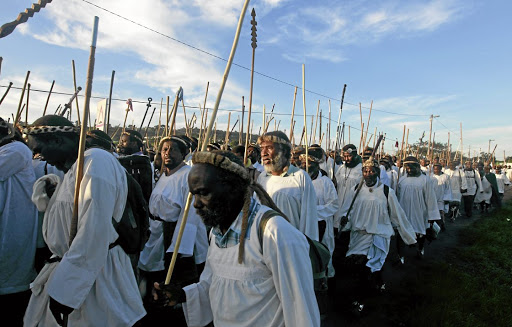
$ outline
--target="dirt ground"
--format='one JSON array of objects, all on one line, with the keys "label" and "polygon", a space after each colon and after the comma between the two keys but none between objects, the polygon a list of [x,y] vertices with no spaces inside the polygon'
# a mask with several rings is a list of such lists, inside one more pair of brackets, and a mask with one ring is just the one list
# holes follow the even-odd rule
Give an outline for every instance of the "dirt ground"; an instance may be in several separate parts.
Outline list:
[{"label": "dirt ground", "polygon": [[[469,226],[478,219],[484,219],[493,212],[481,214],[479,209],[474,209],[472,218],[466,218],[464,214],[453,222],[447,221],[445,231],[439,233],[438,238],[431,243],[426,242],[424,258],[420,259],[416,258],[416,248],[405,247],[405,264],[399,264],[394,237],[391,241],[390,252],[382,270],[382,276],[385,283],[385,290],[369,297],[365,302],[362,314],[358,315],[351,312],[353,297],[356,292],[356,277],[351,274],[342,260],[335,266],[336,272],[335,285],[331,285],[326,318],[322,322],[322,327],[347,326],[409,326],[406,319],[400,316],[398,308],[406,303],[410,306],[412,301],[422,296],[406,285],[417,281],[422,277],[416,272],[426,269],[434,263],[440,261],[449,261],[455,258],[450,255],[452,250],[459,246],[459,235]],[[507,190],[503,202],[512,199],[512,190]]]}]

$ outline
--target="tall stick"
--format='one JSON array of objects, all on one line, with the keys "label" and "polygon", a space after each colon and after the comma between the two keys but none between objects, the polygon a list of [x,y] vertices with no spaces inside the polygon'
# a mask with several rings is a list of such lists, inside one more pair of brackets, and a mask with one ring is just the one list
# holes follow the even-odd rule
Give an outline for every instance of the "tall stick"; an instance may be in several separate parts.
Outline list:
[{"label": "tall stick", "polygon": [[296,99],[297,91],[298,87],[296,86],[295,85],[294,94],[292,109],[291,121],[290,130],[290,138],[289,136],[290,141],[292,140],[294,125],[294,115]]},{"label": "tall stick", "polygon": [[157,149],[157,143],[159,139],[161,126],[161,121],[163,105],[163,98],[161,98],[160,111],[159,116],[159,120],[158,125],[156,138],[154,144],[154,148]]},{"label": "tall stick", "polygon": [[170,114],[169,112],[170,98],[168,95],[166,98],[166,119],[165,132],[165,136],[168,136],[169,134],[169,124]]},{"label": "tall stick", "polygon": [[230,135],[229,130],[230,122],[231,112],[229,112],[228,115],[228,123],[226,129],[225,141],[226,149],[227,151],[227,146],[229,142],[229,133]]},{"label": "tall stick", "polygon": [[[251,45],[252,49],[251,70],[250,88],[249,103],[248,114],[247,133],[245,142],[244,159],[244,165],[248,164],[247,163],[248,153],[248,149],[250,137],[250,129],[249,131],[250,126],[252,109],[253,93],[254,72],[255,56],[255,50],[257,46],[257,29],[256,27],[257,23],[255,19],[256,15],[254,7],[251,12],[252,19],[251,20],[251,41],[252,39]],[[243,121],[243,115],[242,118]]]},{"label": "tall stick", "polygon": [[303,105],[304,125],[304,144],[306,159],[306,172],[308,172],[308,163],[309,165],[308,158],[308,154],[307,133],[307,117],[305,91],[305,66],[306,65],[302,64],[302,87]]},{"label": "tall stick", "polygon": [[183,98],[181,101],[183,109],[185,124],[186,135],[187,137],[191,136],[191,130],[189,133],[189,124],[187,120],[186,112]]},{"label": "tall stick", "polygon": [[110,124],[110,118],[111,110],[112,96],[115,73],[115,70],[112,71],[110,86],[109,91],[109,97],[107,115],[106,128],[106,132],[108,135]]},{"label": "tall stick", "polygon": [[93,74],[94,70],[96,44],[98,29],[98,24],[99,18],[95,15],[94,20],[93,34],[88,66],[86,90],[84,105],[83,116],[80,132],[80,137],[78,155],[76,165],[76,175],[74,195],[74,201],[73,214],[71,222],[69,243],[70,247],[77,232],[79,196],[81,183],[83,174],[84,157],[87,125],[87,120],[92,89]]},{"label": "tall stick", "polygon": [[[371,116],[372,108],[373,104],[373,100],[372,99],[369,111],[369,114],[367,123],[366,127],[366,131],[364,139],[366,141],[368,133],[370,120]],[[363,144],[365,143],[364,141]]]},{"label": "tall stick", "polygon": [[329,108],[328,117],[327,134],[326,141],[326,151],[330,150],[329,148],[330,142],[331,136],[330,138],[331,132],[331,103],[329,98],[328,104]]},{"label": "tall stick", "polygon": [[[206,134],[205,141],[207,140],[210,134],[215,120],[222,95],[229,73],[236,50],[241,29],[246,10],[250,0],[246,0],[240,16],[234,41],[224,74],[222,82],[218,93],[210,122]],[[192,199],[192,194],[189,192],[179,231],[171,261],[165,281],[165,284],[169,284],[171,279],[183,234],[187,220],[189,210]],[[205,151],[208,143],[203,142],[201,150]]]},{"label": "tall stick", "polygon": [[28,126],[28,120],[29,104],[29,100],[31,84],[29,83],[28,82],[27,91],[27,99],[26,103],[25,120],[25,126]]},{"label": "tall stick", "polygon": [[6,96],[10,90],[13,84],[12,82],[9,82],[9,86],[8,86],[6,91],[0,100],[0,105],[1,105]]},{"label": "tall stick", "polygon": [[[245,110],[244,100],[244,96],[242,96],[242,115],[240,127],[239,136],[239,143],[241,146],[243,139],[243,126]],[[248,122],[250,121],[249,119]]]},{"label": "tall stick", "polygon": [[[73,59],[72,62],[72,69],[73,81],[75,92],[77,92],[76,74],[75,71],[75,63]],[[80,125],[80,114],[79,110],[78,97],[76,97],[75,100],[76,104],[76,108],[78,120],[78,124]],[[71,105],[69,108],[70,112],[70,117],[71,115]]]},{"label": "tall stick", "polygon": [[[45,105],[43,113],[43,116],[46,115],[46,111],[48,106],[49,100],[52,93],[53,88],[55,83],[55,80],[53,80],[49,91],[47,99]],[[1,100],[0,103],[1,105]]]},{"label": "tall stick", "polygon": [[317,111],[316,115],[314,128],[312,132],[312,143],[310,140],[310,144],[311,144],[315,143],[316,139],[316,133],[318,121],[319,112],[320,108],[320,100],[318,100]]},{"label": "tall stick", "polygon": [[180,86],[175,96],[175,100],[174,101],[172,110],[173,114],[173,116],[169,133],[167,136],[174,135],[176,134],[176,117],[178,108],[179,101],[183,99],[183,88]]},{"label": "tall stick", "polygon": [[13,126],[16,126],[16,123],[17,125],[20,118],[21,111],[20,111],[22,106],[24,95],[27,86],[29,75],[30,75],[30,71],[27,71],[27,73],[22,91],[20,98],[20,99],[15,120],[13,123]]}]

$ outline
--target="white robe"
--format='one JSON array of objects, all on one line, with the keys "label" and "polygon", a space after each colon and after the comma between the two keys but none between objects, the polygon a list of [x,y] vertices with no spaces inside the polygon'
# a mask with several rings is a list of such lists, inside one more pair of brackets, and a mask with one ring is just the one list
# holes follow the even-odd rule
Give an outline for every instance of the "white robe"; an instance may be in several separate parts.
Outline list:
[{"label": "white robe", "polygon": [[328,157],[326,161],[325,159],[321,164],[320,162],[320,169],[324,170],[327,174],[327,177],[331,179],[331,181],[334,175],[335,166],[334,161],[331,157]]},{"label": "white robe", "polygon": [[287,171],[278,177],[267,173],[263,173],[259,175],[257,182],[264,188],[280,210],[286,215],[292,225],[312,239],[318,241],[319,236],[318,231],[318,224],[317,201],[315,192],[310,176],[304,171],[294,166],[290,165]]},{"label": "white robe", "polygon": [[[177,222],[170,247],[165,252],[174,252],[174,248],[182,220],[187,197],[189,193],[188,181],[188,177],[191,167],[186,164],[169,176],[162,175],[158,181],[150,197],[149,210],[156,217],[168,222]],[[208,248],[208,244],[206,228],[200,217],[196,214],[195,210],[189,210],[187,222],[184,231],[179,250],[178,252],[183,256],[188,257],[194,255],[195,262],[199,264],[205,261]],[[150,231],[156,235],[151,235],[142,252],[139,261],[139,267],[146,271],[156,271],[164,269],[163,254],[163,226],[161,221],[152,221],[150,225]]]},{"label": "white robe", "polygon": [[[351,169],[345,165],[344,165],[339,168],[336,173],[337,189],[340,210],[345,204],[347,195],[348,194],[353,191],[356,185],[361,181],[362,177],[362,164],[360,163]],[[334,224],[335,228],[338,228],[342,215],[342,211],[338,210],[334,217]]]},{"label": "white robe", "polygon": [[465,175],[460,169],[456,168],[454,169],[456,170],[446,169],[443,173],[449,176],[450,185],[452,193],[452,201],[461,202],[462,192],[461,194],[461,189],[463,189],[467,190],[467,183]]},{"label": "white robe", "polygon": [[498,187],[498,191],[500,194],[504,194],[505,189],[505,185],[510,185],[511,183],[510,181],[505,174],[496,174],[496,178]]},{"label": "white robe", "polygon": [[321,242],[329,249],[331,256],[328,266],[328,278],[334,277],[335,271],[332,262],[332,257],[335,245],[334,234],[334,215],[339,209],[337,193],[333,183],[330,178],[319,173],[319,175],[316,179],[312,181],[317,198],[317,203],[318,221],[326,221],[326,229]]},{"label": "white robe", "polygon": [[116,158],[106,151],[96,148],[85,151],[83,174],[81,183],[78,210],[78,230],[71,247],[68,246],[73,207],[73,199],[75,184],[76,162],[71,168],[58,186],[48,205],[43,222],[43,235],[46,243],[54,255],[63,258],[60,262],[46,264],[36,279],[31,285],[32,295],[24,319],[25,326],[58,326],[49,308],[49,296],[67,306],[75,309],[69,316],[69,326],[131,326],[145,315],[145,312],[129,257],[119,245],[109,250],[109,246],[119,237],[112,223],[112,217],[119,222],[126,204],[127,186],[125,171]]},{"label": "white robe", "polygon": [[[387,201],[384,192],[384,184],[379,183],[379,185],[370,188],[364,184],[361,188],[348,217],[349,221],[343,230],[351,230],[349,248],[346,256],[355,255],[365,255],[369,260],[367,264],[370,268],[372,272],[380,271],[389,252],[390,243],[390,239],[394,232],[393,227],[396,227],[402,238],[406,244],[414,244],[416,241],[415,231],[406,216],[404,211],[400,205],[393,189],[389,188]],[[346,215],[356,191],[352,191],[348,195],[347,201],[341,211]]]},{"label": "white robe", "polygon": [[[203,326],[213,320],[215,326],[230,327],[261,326],[269,327],[278,326],[309,327],[320,326],[319,311],[314,292],[312,271],[309,256],[309,248],[306,237],[281,217],[273,217],[268,221],[263,236],[263,245],[260,244],[257,234],[262,215],[269,208],[258,204],[258,211],[250,228],[250,234],[245,244],[243,264],[238,263],[238,244],[225,248],[219,248],[212,237],[205,267],[199,282],[185,287],[186,301],[183,305],[186,320],[189,327]],[[240,214],[237,219],[242,219]]]},{"label": "white robe", "polygon": [[398,172],[395,170],[393,169],[391,169],[387,171],[386,172],[388,176],[389,182],[390,180],[390,185],[387,185],[394,190],[396,189],[396,186],[398,178]]},{"label": "white robe", "polygon": [[34,264],[37,236],[37,228],[38,216],[36,206],[31,202],[32,186],[35,181],[34,171],[32,165],[32,153],[28,147],[21,142],[15,141],[0,147],[0,295],[16,293],[28,290],[30,284],[36,276]]},{"label": "white robe", "polygon": [[480,189],[484,192],[478,192],[475,196],[474,203],[479,203],[484,202],[490,205],[490,201],[492,196],[492,185],[487,179],[484,175],[481,181],[482,189]]},{"label": "white robe", "polygon": [[477,187],[479,192],[482,192],[481,177],[477,170],[471,170],[469,171],[465,170],[463,171],[464,173],[466,178],[467,184],[467,192],[462,195],[465,196],[473,196],[477,193]]},{"label": "white robe", "polygon": [[434,182],[434,189],[436,196],[438,207],[440,211],[448,212],[449,206],[447,203],[445,206],[445,201],[448,202],[452,201],[452,193],[448,175],[442,173],[441,175],[437,175],[433,174],[432,178]]},{"label": "white robe", "polygon": [[439,220],[441,219],[437,204],[436,196],[431,178],[428,176],[421,174],[419,177],[413,177],[405,176],[400,179],[398,186],[398,199],[407,217],[416,233],[424,235],[426,234],[426,230],[429,226],[428,220]]}]

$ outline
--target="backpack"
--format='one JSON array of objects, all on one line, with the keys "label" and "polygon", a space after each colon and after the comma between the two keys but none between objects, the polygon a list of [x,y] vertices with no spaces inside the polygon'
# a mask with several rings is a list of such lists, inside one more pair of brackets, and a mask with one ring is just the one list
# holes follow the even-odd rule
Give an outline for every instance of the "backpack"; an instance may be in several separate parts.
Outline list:
[{"label": "backpack", "polygon": [[[314,288],[316,294],[327,291],[327,268],[331,255],[329,249],[322,243],[311,239],[306,235],[304,233],[309,245],[309,255],[313,272]],[[273,210],[269,210],[264,213],[261,219],[258,231],[258,238],[263,252],[263,234],[269,219],[275,216],[281,216],[281,214]]]},{"label": "backpack", "polygon": [[150,198],[153,186],[153,174],[151,164],[149,157],[141,155],[130,155],[117,158],[121,164],[126,170],[138,183],[141,187],[143,196],[147,203],[149,203]]},{"label": "backpack", "polygon": [[118,239],[110,246],[111,248],[116,245],[120,245],[127,254],[138,254],[144,247],[149,237],[149,211],[147,203],[143,196],[143,193],[141,188],[137,181],[126,171],[127,184],[128,186],[128,192],[126,204],[121,220],[118,222],[112,217],[112,222],[116,231],[119,235]]}]

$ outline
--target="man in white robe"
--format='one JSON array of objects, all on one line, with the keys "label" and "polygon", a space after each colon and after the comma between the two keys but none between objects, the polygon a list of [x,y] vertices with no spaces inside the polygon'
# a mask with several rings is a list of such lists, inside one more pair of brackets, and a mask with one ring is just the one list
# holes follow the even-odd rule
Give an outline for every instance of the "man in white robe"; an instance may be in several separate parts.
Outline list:
[{"label": "man in white robe", "polygon": [[287,217],[292,225],[312,239],[319,241],[318,224],[317,199],[311,179],[308,174],[303,171],[299,168],[290,164],[291,146],[287,136],[282,131],[275,131],[263,134],[258,140],[261,149],[262,161],[265,168],[266,172],[259,175],[257,182],[262,186],[281,210]]},{"label": "man in white robe", "polygon": [[495,181],[493,180],[498,178],[496,175],[490,172],[490,166],[481,164],[478,168],[479,173],[481,178],[482,192],[478,192],[475,196],[474,203],[479,204],[480,206],[480,212],[484,213],[488,212],[491,203],[491,199],[493,195],[493,186],[491,181]]},{"label": "man in white robe", "polygon": [[434,190],[436,195],[437,203],[441,218],[440,223],[442,232],[446,229],[445,224],[445,216],[449,209],[449,204],[452,199],[451,194],[452,196],[451,186],[449,180],[449,176],[442,172],[442,165],[439,163],[434,163],[433,168],[433,173],[432,178],[434,181]]},{"label": "man in white robe", "polygon": [[451,161],[449,164],[449,168],[444,170],[444,174],[449,175],[450,186],[452,193],[452,199],[450,205],[450,209],[449,215],[450,221],[454,222],[459,213],[460,206],[463,193],[467,192],[467,184],[465,175],[457,166],[457,162]]},{"label": "man in white robe", "polygon": [[468,218],[472,217],[472,212],[474,200],[475,196],[477,192],[484,192],[481,183],[481,177],[478,171],[472,167],[472,163],[469,161],[465,161],[464,173],[466,178],[467,184],[467,192],[463,194],[463,204],[466,217]]},{"label": "man in white robe", "polygon": [[34,261],[36,250],[38,219],[37,210],[31,200],[32,187],[35,181],[34,171],[32,165],[32,153],[16,134],[13,126],[0,118],[0,265],[0,309],[5,313],[4,320],[16,326],[22,326],[23,316],[30,297],[29,285],[36,276]]},{"label": "man in white robe", "polygon": [[344,230],[350,230],[350,238],[349,249],[346,256],[354,258],[353,262],[359,262],[358,256],[368,269],[363,269],[364,274],[360,274],[361,284],[366,286],[361,289],[353,305],[361,311],[365,297],[371,291],[380,290],[384,283],[380,273],[389,252],[391,237],[394,233],[395,227],[406,244],[416,244],[416,235],[396,197],[394,190],[378,181],[379,171],[379,163],[371,158],[364,162],[362,173],[365,180],[358,193],[355,186],[348,195],[347,201],[341,211],[343,212],[342,225],[345,225]]},{"label": "man in white robe", "polygon": [[417,256],[422,259],[424,253],[425,236],[427,228],[432,228],[434,222],[441,219],[437,203],[435,192],[431,178],[422,173],[417,158],[410,156],[404,160],[404,165],[407,175],[399,180],[397,193],[399,201],[417,236],[418,245]]},{"label": "man in white robe", "polygon": [[[194,197],[194,207],[206,225],[213,226],[206,265],[199,282],[182,288],[171,283],[166,286],[162,284],[154,286],[164,291],[157,293],[157,299],[168,305],[182,304],[189,327],[204,326],[212,321],[215,326],[231,327],[260,326],[278,326],[315,327],[320,326],[320,317],[314,293],[312,269],[308,254],[309,247],[304,235],[288,223],[260,185],[252,183],[241,161],[233,154],[229,152],[205,153],[200,151],[193,156],[194,165],[189,175],[190,190]],[[260,223],[264,214],[271,208],[279,214],[268,220],[264,230],[260,230]],[[253,197],[253,193],[257,194],[259,202]]]},{"label": "man in white robe", "polygon": [[504,174],[503,175],[502,170],[500,166],[497,168],[496,177],[498,188],[498,192],[500,197],[503,198],[505,190],[505,186],[509,186],[511,183],[506,174]]},{"label": "man in white robe", "polygon": [[120,246],[114,244],[118,236],[111,219],[120,221],[125,207],[128,191],[125,171],[114,156],[102,149],[94,148],[85,151],[83,171],[78,202],[78,225],[76,234],[70,246],[70,227],[73,214],[73,198],[76,174],[76,161],[78,150],[78,131],[69,120],[59,116],[47,115],[35,121],[32,127],[25,129],[31,149],[59,169],[65,171],[64,179],[59,183],[47,206],[43,224],[43,235],[46,243],[53,254],[52,259],[45,266],[31,285],[32,295],[24,319],[24,326],[56,326],[68,317],[69,326],[132,326],[145,315],[133,270],[128,256]]}]

